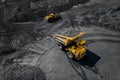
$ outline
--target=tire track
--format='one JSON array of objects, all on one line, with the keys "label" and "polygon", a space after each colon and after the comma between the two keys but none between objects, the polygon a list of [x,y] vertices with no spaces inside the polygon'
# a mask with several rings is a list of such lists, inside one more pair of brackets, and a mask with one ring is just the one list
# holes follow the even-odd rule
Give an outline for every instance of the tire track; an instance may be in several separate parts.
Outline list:
[{"label": "tire track", "polygon": [[[47,54],[48,50],[44,49],[46,50],[43,54],[42,52],[43,56],[42,54],[37,61],[37,64],[35,66],[39,67],[41,64],[41,63],[46,56],[47,55],[49,54]],[[46,35],[44,36],[49,35],[51,38],[50,33],[51,35],[51,29],[52,29],[51,26],[55,26],[57,24],[49,24],[49,27],[45,28],[45,31],[43,31],[48,33],[43,34]],[[36,46],[36,48],[40,49],[38,48],[42,48],[40,47],[33,42],[31,43],[35,46]],[[55,45],[53,45],[49,50],[53,48],[54,48]],[[50,32],[48,32],[46,31],[50,31]],[[40,42],[39,40],[38,44]],[[61,22],[60,24],[62,24]],[[42,25],[43,25],[43,24],[42,23]],[[59,25],[58,24],[58,26],[59,26]]]},{"label": "tire track", "polygon": [[[120,35],[116,35],[105,33],[87,33],[80,38],[92,37],[97,36],[112,37],[119,38],[120,38]],[[72,33],[73,34],[79,33],[81,31],[78,31],[74,30],[76,31],[73,30],[69,33],[71,37]],[[75,32],[77,33],[74,33]]]},{"label": "tire track", "polygon": [[[68,60],[70,64],[75,71],[78,75],[80,77],[84,80],[88,80],[88,79],[85,72],[84,71],[79,63],[74,61],[70,59],[69,58],[67,54],[66,55]],[[92,68],[91,68],[87,66],[85,66],[85,68],[91,71],[97,75],[99,80],[103,80],[103,77],[98,70],[96,66],[95,66]],[[92,62],[90,63],[93,63],[90,59],[88,59]],[[81,73],[78,71],[81,70]]]},{"label": "tire track", "polygon": [[87,45],[88,45],[92,43],[99,42],[109,42],[116,43],[120,43],[120,40],[107,39],[89,39],[88,41],[87,39],[87,43],[86,41]]},{"label": "tire track", "polygon": [[100,36],[109,37],[113,37],[120,38],[120,35],[107,34],[103,33],[88,33],[83,36],[82,37],[82,38],[89,37]]},{"label": "tire track", "polygon": [[[38,56],[38,60],[37,60],[35,65],[33,66],[39,67],[39,64],[38,64],[41,58],[46,55],[46,52],[49,51],[45,49],[40,47],[34,43],[32,42],[31,46],[32,44],[32,48],[30,50],[29,47],[25,49],[27,52],[32,52],[33,54],[37,54]],[[36,50],[36,48],[37,48],[37,49]],[[32,49],[33,49],[33,50],[32,51]],[[44,52],[41,52],[42,51]]]},{"label": "tire track", "polygon": [[97,75],[99,80],[103,80],[103,77],[98,70],[96,66],[95,66],[92,68],[86,66],[85,68],[91,71]]},{"label": "tire track", "polygon": [[[76,63],[75,62],[73,62],[73,60],[69,59],[68,55],[65,53],[67,57],[67,58],[71,66],[72,66],[72,67],[78,75],[79,77],[81,77],[83,80],[88,80],[86,75],[84,71],[80,66],[76,65]],[[76,67],[77,66],[82,72],[81,74]],[[75,65],[76,65],[76,66]]]},{"label": "tire track", "polygon": [[38,50],[42,50],[49,51],[39,46],[32,42],[32,43]]},{"label": "tire track", "polygon": [[[43,60],[48,54],[48,52],[47,54],[48,50],[44,52],[42,56],[40,56],[37,62],[38,64],[35,65],[37,66],[38,68],[41,64]],[[51,47],[50,50],[55,47],[55,45]]]},{"label": "tire track", "polygon": [[[91,71],[97,75],[99,80],[103,80],[103,77],[100,73],[96,66],[94,66],[91,68],[87,66],[85,66],[85,68]],[[87,59],[93,64],[94,64],[92,60],[88,57],[85,59]]]},{"label": "tire track", "polygon": [[[47,54],[46,54],[48,50],[45,50],[43,54],[42,52],[42,56],[41,54],[37,61],[36,63],[38,63],[34,66],[39,67],[40,64],[42,60]],[[32,43],[35,47],[39,49],[40,48],[42,48],[36,45],[36,44],[32,42]],[[39,51],[41,51],[40,49]]]}]

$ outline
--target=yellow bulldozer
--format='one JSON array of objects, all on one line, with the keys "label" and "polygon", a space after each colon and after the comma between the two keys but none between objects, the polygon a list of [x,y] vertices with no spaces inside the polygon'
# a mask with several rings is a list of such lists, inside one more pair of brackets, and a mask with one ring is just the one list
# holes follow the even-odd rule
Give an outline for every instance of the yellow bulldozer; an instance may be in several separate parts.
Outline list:
[{"label": "yellow bulldozer", "polygon": [[53,13],[51,13],[51,14],[45,17],[46,21],[49,23],[55,22],[59,20],[63,20],[62,19],[61,15]]},{"label": "yellow bulldozer", "polygon": [[73,59],[78,61],[79,60],[85,56],[87,49],[86,40],[83,39],[81,40],[78,39],[86,33],[87,32],[80,32],[79,34],[73,37],[65,36],[60,35],[56,34],[53,36],[55,40],[59,41],[58,42],[58,45],[60,49],[66,51],[69,58]]}]

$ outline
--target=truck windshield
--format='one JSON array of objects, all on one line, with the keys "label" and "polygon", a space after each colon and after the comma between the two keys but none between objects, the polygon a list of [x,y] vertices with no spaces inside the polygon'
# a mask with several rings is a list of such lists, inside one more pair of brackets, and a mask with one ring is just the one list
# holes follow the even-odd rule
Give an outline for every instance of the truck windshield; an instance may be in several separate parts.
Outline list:
[{"label": "truck windshield", "polygon": [[86,44],[85,43],[80,45],[83,47],[86,47]]}]

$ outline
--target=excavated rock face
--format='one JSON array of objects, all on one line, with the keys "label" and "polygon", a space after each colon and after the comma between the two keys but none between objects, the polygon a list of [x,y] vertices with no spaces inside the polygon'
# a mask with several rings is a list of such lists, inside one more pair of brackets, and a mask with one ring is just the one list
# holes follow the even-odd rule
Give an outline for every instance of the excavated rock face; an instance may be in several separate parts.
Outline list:
[{"label": "excavated rock face", "polygon": [[[88,26],[93,25],[103,27],[110,30],[120,31],[120,15],[119,17],[120,11],[120,7],[118,6],[111,6],[113,7],[107,6],[102,6],[101,4],[101,6],[97,8],[91,8],[89,9],[88,7],[83,9],[86,10],[82,12],[82,15],[81,13],[79,17],[76,18],[79,18],[78,21],[81,26]],[[95,6],[97,7],[97,5]]]},{"label": "excavated rock face", "polygon": [[79,4],[83,4],[89,1],[90,0],[56,0],[58,1],[54,0],[44,0],[46,1],[40,0],[31,0],[33,1],[28,1],[21,5],[16,7],[13,11],[12,9],[13,13],[12,11],[13,14],[10,14],[13,16],[10,16],[10,20],[13,22],[23,22],[34,21],[38,21],[40,20],[47,15],[52,12],[58,13],[69,9],[73,7],[75,5]]}]

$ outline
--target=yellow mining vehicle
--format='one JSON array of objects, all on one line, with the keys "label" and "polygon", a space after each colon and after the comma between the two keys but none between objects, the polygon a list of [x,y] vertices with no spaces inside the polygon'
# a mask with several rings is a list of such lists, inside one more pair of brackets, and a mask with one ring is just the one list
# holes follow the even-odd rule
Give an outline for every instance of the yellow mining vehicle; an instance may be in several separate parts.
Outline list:
[{"label": "yellow mining vehicle", "polygon": [[60,35],[56,34],[53,36],[55,40],[59,41],[58,42],[58,45],[61,50],[65,50],[67,53],[69,58],[76,60],[79,60],[85,56],[87,49],[86,40],[83,39],[81,40],[78,39],[86,33],[87,32],[80,32],[79,34],[73,37],[65,36]]},{"label": "yellow mining vehicle", "polygon": [[51,14],[45,17],[46,21],[49,23],[56,22],[54,21],[62,20],[62,17],[60,15],[53,13],[51,13]]}]

